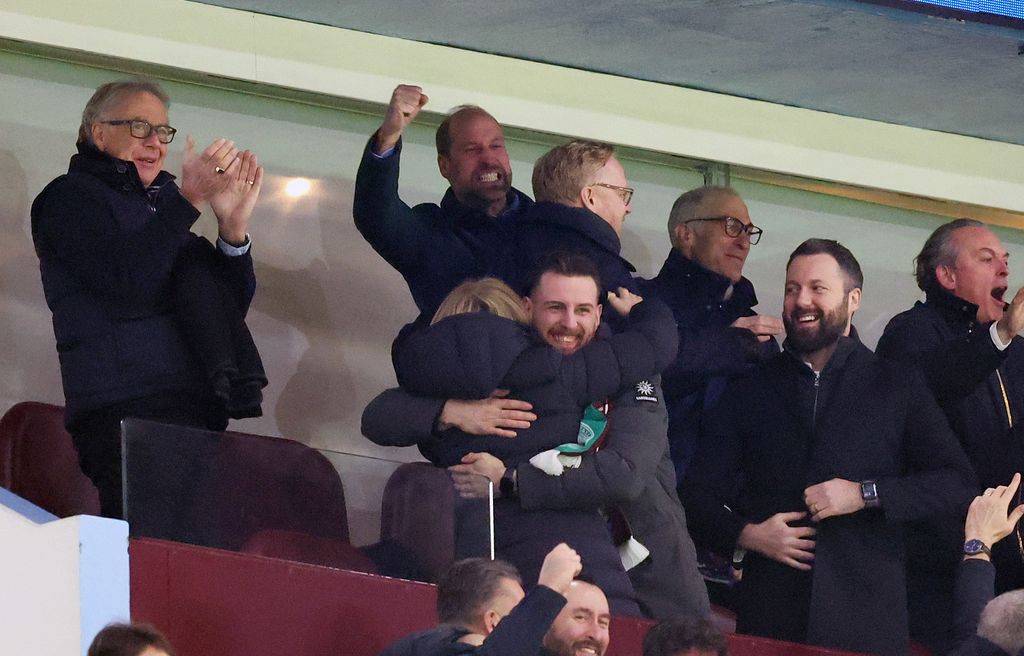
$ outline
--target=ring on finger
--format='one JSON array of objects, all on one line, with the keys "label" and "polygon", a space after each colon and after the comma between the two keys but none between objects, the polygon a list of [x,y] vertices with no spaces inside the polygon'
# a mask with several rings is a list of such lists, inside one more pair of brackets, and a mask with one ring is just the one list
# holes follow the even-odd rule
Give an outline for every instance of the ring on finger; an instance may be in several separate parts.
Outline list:
[{"label": "ring on finger", "polygon": [[218,166],[215,167],[215,172],[218,174],[222,174],[226,172],[226,169],[218,165]]},{"label": "ring on finger", "polygon": [[249,185],[253,185],[255,181],[253,180],[246,180],[246,183]]}]

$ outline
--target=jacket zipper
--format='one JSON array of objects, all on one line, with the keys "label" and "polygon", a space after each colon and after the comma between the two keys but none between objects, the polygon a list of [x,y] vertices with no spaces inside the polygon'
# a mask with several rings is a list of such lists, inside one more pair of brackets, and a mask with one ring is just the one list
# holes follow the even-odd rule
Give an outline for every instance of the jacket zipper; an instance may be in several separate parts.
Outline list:
[{"label": "jacket zipper", "polygon": [[814,399],[812,413],[812,431],[816,424],[816,418],[818,403],[818,399],[820,387],[820,372],[814,372]]}]

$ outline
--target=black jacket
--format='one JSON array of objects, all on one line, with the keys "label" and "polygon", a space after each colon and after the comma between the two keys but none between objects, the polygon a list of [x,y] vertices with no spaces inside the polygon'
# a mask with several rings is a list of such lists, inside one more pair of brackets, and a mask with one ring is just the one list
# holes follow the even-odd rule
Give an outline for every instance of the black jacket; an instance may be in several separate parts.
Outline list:
[{"label": "black jacket", "polygon": [[535,586],[527,595],[495,628],[479,647],[457,641],[469,631],[452,625],[443,625],[405,637],[382,651],[379,656],[451,656],[474,654],[478,656],[536,656],[547,631],[566,602],[565,597],[544,586]]},{"label": "black jacket", "polygon": [[376,251],[404,277],[418,309],[428,322],[445,296],[465,279],[501,274],[506,262],[514,221],[534,203],[531,199],[515,188],[509,192],[508,207],[502,216],[493,218],[460,204],[449,187],[440,204],[424,203],[410,208],[398,195],[399,167],[402,142],[398,143],[394,153],[382,159],[371,152],[372,137],[364,150],[356,178],[353,201],[353,213],[356,227]]},{"label": "black jacket", "polygon": [[662,375],[669,420],[669,441],[677,479],[681,481],[696,452],[703,418],[717,405],[726,386],[731,379],[749,372],[754,365],[765,361],[779,350],[775,338],[761,344],[750,330],[730,327],[739,318],[756,314],[752,309],[758,303],[752,284],[744,277],[733,286],[733,293],[727,301],[722,299],[731,282],[728,278],[711,271],[688,259],[673,248],[656,278],[641,282],[641,293],[646,296],[654,295],[670,306],[677,325],[680,344],[679,354]]},{"label": "black jacket", "polygon": [[[1024,340],[1015,336],[1007,350],[999,351],[994,345],[989,331],[990,324],[976,322],[977,307],[943,290],[929,291],[926,301],[894,317],[886,327],[877,347],[879,356],[918,365],[973,465],[982,488],[1007,484],[1015,472],[1024,471]],[[992,556],[996,564],[998,592],[1024,586],[1024,565],[1015,534],[996,545]]]},{"label": "black jacket", "polygon": [[[70,163],[68,173],[55,179],[37,196],[32,207],[32,235],[39,258],[44,292],[51,310],[64,389],[69,427],[82,413],[120,402],[175,390],[202,390],[206,377],[199,371],[174,319],[171,276],[180,252],[197,237],[189,231],[200,213],[181,195],[170,174],[162,170],[146,193],[133,163],[112,158],[83,143]],[[217,251],[218,266],[243,316],[256,287],[251,255],[228,257]]]},{"label": "black jacket", "polygon": [[[621,254],[620,238],[613,228],[599,216],[588,210],[549,202],[539,202],[524,214],[516,225],[514,259],[508,262],[508,271],[502,277],[522,294],[528,294],[529,279],[544,256],[555,251],[564,251],[586,255],[595,263],[601,278],[603,292],[615,291],[622,286],[636,293],[640,289],[631,274],[636,270]],[[616,323],[612,329],[619,329],[618,316],[614,311],[607,311],[603,319]]]},{"label": "black jacket", "polygon": [[813,572],[802,572],[755,553],[747,553],[741,586],[737,631],[849,650],[879,653],[907,653],[909,648],[901,523],[911,520],[961,513],[973,496],[972,473],[967,459],[917,372],[879,359],[854,338],[844,337],[819,377],[789,352],[783,352],[728,388],[728,399],[742,399],[742,408],[722,405],[709,422],[695,462],[682,488],[693,532],[730,557],[744,525],[763,521],[779,512],[806,511],[802,493],[808,486],[836,478],[852,481],[876,480],[882,507],[827,519],[818,524]]},{"label": "black jacket", "polygon": [[995,597],[994,589],[995,569],[991,562],[978,559],[966,559],[959,563],[956,574],[954,632],[956,648],[952,653],[961,656],[988,654],[1006,654],[1002,649],[976,634],[981,614],[988,602]]}]

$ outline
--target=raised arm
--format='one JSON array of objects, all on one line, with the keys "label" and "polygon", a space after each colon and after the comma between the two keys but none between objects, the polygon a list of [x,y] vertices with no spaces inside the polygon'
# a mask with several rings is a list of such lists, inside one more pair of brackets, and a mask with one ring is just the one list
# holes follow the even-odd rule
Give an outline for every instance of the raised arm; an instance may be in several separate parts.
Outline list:
[{"label": "raised arm", "polygon": [[364,151],[356,177],[353,204],[353,213],[356,227],[376,251],[397,270],[403,271],[417,264],[418,247],[426,233],[422,220],[398,195],[399,163],[402,144],[401,135],[428,100],[419,87],[400,84],[394,91],[381,126],[369,140]]},{"label": "raised arm", "polygon": [[920,368],[930,389],[941,405],[945,406],[961,399],[969,394],[1001,365],[1009,351],[999,351],[993,341],[989,329],[989,324],[980,324],[966,336],[946,337],[944,327],[935,321],[929,321],[904,313],[895,317],[890,321],[878,343],[876,351],[879,356],[888,359],[915,364]]}]

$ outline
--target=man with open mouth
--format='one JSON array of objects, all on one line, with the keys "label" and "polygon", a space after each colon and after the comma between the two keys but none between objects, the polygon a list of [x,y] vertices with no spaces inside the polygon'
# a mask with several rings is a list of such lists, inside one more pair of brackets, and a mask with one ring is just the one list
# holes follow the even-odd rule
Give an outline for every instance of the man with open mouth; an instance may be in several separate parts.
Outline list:
[{"label": "man with open mouth", "polygon": [[[931,235],[916,258],[916,280],[927,299],[891,319],[877,345],[878,355],[919,365],[973,465],[982,488],[1002,485],[1024,467],[1024,435],[1019,424],[1024,420],[1024,342],[1016,336],[1024,326],[1024,292],[1018,291],[1011,299],[1005,298],[1008,287],[1008,253],[998,237],[982,222],[960,218],[940,226]],[[1024,543],[1019,526],[1014,534],[993,549],[997,593],[1024,586]],[[920,598],[933,603],[941,592],[948,598],[952,588],[951,576],[941,579],[928,569],[914,579],[932,586],[921,591]],[[941,619],[950,615],[930,602],[921,609],[921,618],[940,618],[922,627],[922,632],[948,634],[949,624]],[[952,526],[940,564],[945,573],[958,561],[962,542],[956,526]],[[926,546],[928,552],[935,555],[937,548],[933,541]],[[941,581],[944,590],[932,589]]]},{"label": "man with open mouth", "polygon": [[450,185],[439,204],[425,202],[410,208],[398,195],[399,167],[403,134],[429,100],[418,85],[399,85],[394,91],[380,127],[368,141],[356,177],[353,204],[354,224],[374,249],[405,278],[422,318],[428,323],[446,294],[467,279],[499,274],[505,251],[510,247],[512,223],[534,203],[529,197],[512,187],[512,173],[501,125],[488,112],[477,106],[458,106],[442,121],[435,135],[439,173]]}]

